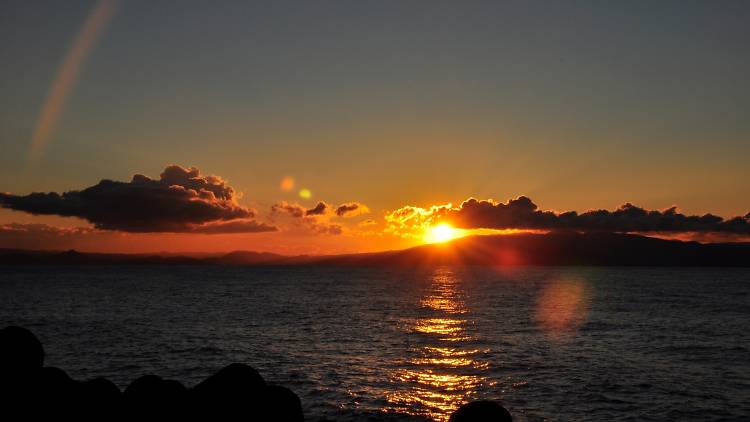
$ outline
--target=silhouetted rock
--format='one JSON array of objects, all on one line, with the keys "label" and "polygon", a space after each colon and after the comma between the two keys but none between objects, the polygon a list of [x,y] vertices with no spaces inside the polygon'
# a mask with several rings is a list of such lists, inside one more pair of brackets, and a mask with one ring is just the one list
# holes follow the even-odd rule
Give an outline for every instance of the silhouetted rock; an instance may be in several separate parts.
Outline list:
[{"label": "silhouetted rock", "polygon": [[483,400],[481,401],[476,401],[464,404],[450,416],[449,422],[512,422],[512,418],[509,412],[502,406],[498,402]]},{"label": "silhouetted rock", "polygon": [[234,414],[244,414],[246,420],[264,420],[258,415],[262,414],[261,405],[266,384],[258,372],[249,366],[238,363],[233,363],[223,368],[216,373],[194,387],[191,391],[191,402],[201,417],[211,419],[227,417]]},{"label": "silhouetted rock", "polygon": [[109,420],[113,419],[112,415],[116,415],[120,413],[123,399],[122,394],[117,386],[112,382],[103,378],[97,378],[90,380],[79,383],[78,392],[77,404],[79,411],[79,415],[91,420]]},{"label": "silhouetted rock", "polygon": [[171,401],[182,400],[186,395],[188,390],[183,384],[178,381],[174,380],[163,380],[161,387],[162,393],[164,398]]},{"label": "silhouetted rock", "polygon": [[41,344],[34,334],[25,328],[14,326],[8,326],[0,331],[0,370],[3,378],[23,374],[27,376],[43,366],[44,358],[44,351]]},{"label": "silhouetted rock", "polygon": [[118,387],[112,382],[104,378],[97,378],[81,382],[79,390],[82,397],[85,397],[93,400],[102,401],[121,400],[122,394]]},{"label": "silhouetted rock", "polygon": [[258,372],[249,366],[238,363],[228,365],[190,390],[178,381],[164,379],[155,375],[145,375],[135,380],[121,393],[117,386],[103,377],[77,383],[61,369],[53,367],[43,367],[44,353],[41,344],[31,332],[19,327],[8,327],[0,331],[0,351],[2,358],[0,384],[0,419],[5,420],[9,415],[18,414],[27,419],[71,419],[96,420],[193,419],[218,420],[239,419],[253,421],[298,422],[305,421],[299,397],[289,389],[279,386],[268,386]]},{"label": "silhouetted rock", "polygon": [[266,386],[265,382],[258,372],[250,366],[239,363],[233,363],[223,368],[216,373],[200,383],[193,388],[193,393],[195,397],[215,401],[224,399],[229,400],[242,399],[247,400],[248,397],[258,396]]},{"label": "silhouetted rock", "polygon": [[71,398],[78,385],[67,373],[61,369],[56,367],[43,367],[38,370],[38,374],[35,380],[37,386],[37,390],[40,395],[51,398],[59,397],[64,395],[67,398]]},{"label": "silhouetted rock", "polygon": [[301,402],[298,396],[289,389],[281,386],[270,385],[265,388],[263,393],[262,410],[263,414],[267,416],[272,420],[280,422],[300,422],[304,421],[304,417]]},{"label": "silhouetted rock", "polygon": [[131,382],[124,391],[123,395],[126,402],[130,405],[139,405],[153,400],[160,392],[160,387],[163,381],[161,377],[154,375],[144,375]]},{"label": "silhouetted rock", "polygon": [[[44,367],[39,369],[35,378],[30,397],[32,405],[31,410],[39,416],[71,415],[75,406],[78,384],[65,373],[62,369],[54,367]],[[33,407],[33,403],[39,404]]]},{"label": "silhouetted rock", "polygon": [[9,326],[0,330],[0,401],[7,412],[8,409],[21,410],[28,414],[34,407],[30,405],[39,396],[39,387],[38,380],[44,359],[44,352],[41,344],[37,338],[27,329],[15,326]]},{"label": "silhouetted rock", "polygon": [[151,415],[155,414],[160,416],[169,415],[176,417],[186,412],[185,406],[187,405],[187,390],[181,383],[171,380],[165,380],[155,375],[145,375],[133,381],[125,390],[123,394],[124,402],[128,414],[134,418],[147,418]]}]

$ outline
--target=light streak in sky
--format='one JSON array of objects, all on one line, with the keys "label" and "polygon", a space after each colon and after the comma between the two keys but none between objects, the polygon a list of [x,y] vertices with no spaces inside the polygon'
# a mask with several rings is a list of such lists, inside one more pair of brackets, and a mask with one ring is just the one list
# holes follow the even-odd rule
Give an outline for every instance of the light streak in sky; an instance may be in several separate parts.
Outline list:
[{"label": "light streak in sky", "polygon": [[62,64],[59,68],[37,120],[31,140],[30,151],[30,159],[34,160],[43,154],[58,123],[66,100],[75,84],[78,75],[87,58],[116,9],[118,4],[118,0],[100,0],[89,14],[75,39]]}]

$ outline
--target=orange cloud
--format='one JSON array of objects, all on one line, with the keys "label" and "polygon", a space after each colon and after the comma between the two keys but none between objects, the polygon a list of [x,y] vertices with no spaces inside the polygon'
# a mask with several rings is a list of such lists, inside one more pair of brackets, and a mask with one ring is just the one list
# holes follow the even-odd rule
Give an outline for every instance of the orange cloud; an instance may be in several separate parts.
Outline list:
[{"label": "orange cloud", "polygon": [[369,208],[365,205],[360,203],[354,202],[343,204],[337,207],[335,211],[336,215],[340,217],[352,217],[361,215],[366,214],[370,212]]},{"label": "orange cloud", "polygon": [[522,196],[503,203],[491,199],[481,200],[469,198],[456,208],[449,204],[423,208],[407,206],[388,213],[385,218],[388,225],[388,229],[394,233],[412,233],[434,225],[442,221],[450,222],[453,226],[468,229],[491,229],[500,230],[511,229],[534,230],[571,230],[587,232],[660,233],[682,233],[687,232],[750,235],[750,214],[727,219],[712,214],[696,215],[686,215],[678,212],[676,206],[663,210],[649,210],[627,203],[613,211],[603,210],[593,210],[580,213],[573,211],[560,213],[542,210],[528,197]]},{"label": "orange cloud", "polygon": [[342,224],[331,223],[331,218],[342,217],[347,217],[359,215],[365,212],[369,212],[369,208],[365,205],[357,202],[350,202],[335,207],[323,201],[319,201],[313,208],[306,208],[298,204],[282,201],[275,204],[271,207],[271,212],[273,216],[291,218],[290,224],[293,228],[300,229],[309,233],[336,235],[341,234],[350,229],[345,228]]},{"label": "orange cloud", "polygon": [[389,212],[385,215],[386,226],[385,231],[394,235],[409,238],[421,238],[425,230],[437,224],[441,217],[453,208],[452,204],[446,204],[444,205],[436,205],[429,208],[424,208],[413,206],[405,206],[396,210]]}]

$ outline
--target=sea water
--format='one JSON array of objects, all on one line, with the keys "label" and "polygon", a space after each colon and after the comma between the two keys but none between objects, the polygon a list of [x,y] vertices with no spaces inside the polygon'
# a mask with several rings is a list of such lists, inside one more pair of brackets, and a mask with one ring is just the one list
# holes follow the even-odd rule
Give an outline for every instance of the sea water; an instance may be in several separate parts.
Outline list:
[{"label": "sea water", "polygon": [[25,326],[37,335],[45,347],[47,365],[60,367],[79,380],[104,376],[123,388],[137,376],[153,373],[191,386],[233,361],[255,367],[268,382],[288,387],[300,396],[307,420],[446,420],[451,411],[468,400],[493,399],[504,404],[518,421],[691,420],[750,420],[750,269],[681,268],[505,268],[459,267],[412,268],[172,266],[0,267],[0,324]]}]

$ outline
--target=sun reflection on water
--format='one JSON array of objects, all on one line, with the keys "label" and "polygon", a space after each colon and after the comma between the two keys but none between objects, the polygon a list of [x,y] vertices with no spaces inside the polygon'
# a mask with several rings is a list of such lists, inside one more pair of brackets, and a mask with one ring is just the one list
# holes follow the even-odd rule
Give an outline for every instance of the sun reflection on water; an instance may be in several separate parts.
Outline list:
[{"label": "sun reflection on water", "polygon": [[404,367],[394,371],[390,376],[394,384],[400,388],[387,394],[388,405],[382,410],[400,412],[427,416],[437,421],[446,421],[454,410],[463,403],[470,400],[475,392],[486,386],[492,384],[482,374],[490,365],[478,359],[484,351],[471,345],[474,338],[469,329],[473,323],[465,317],[468,312],[454,274],[451,270],[443,268],[436,271],[426,295],[420,302],[422,316],[409,322],[405,329],[417,336],[415,340],[423,345],[410,349],[413,356],[404,359]]}]

